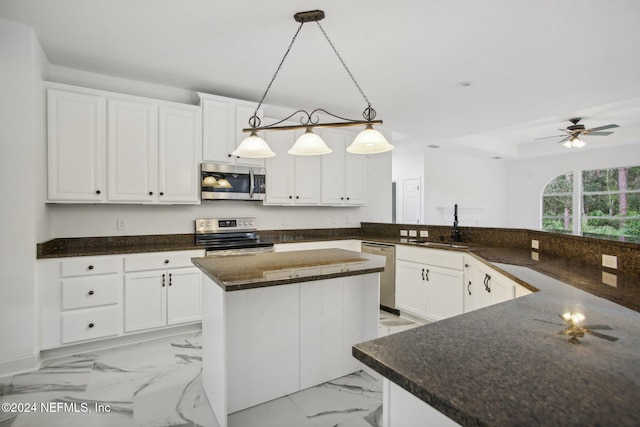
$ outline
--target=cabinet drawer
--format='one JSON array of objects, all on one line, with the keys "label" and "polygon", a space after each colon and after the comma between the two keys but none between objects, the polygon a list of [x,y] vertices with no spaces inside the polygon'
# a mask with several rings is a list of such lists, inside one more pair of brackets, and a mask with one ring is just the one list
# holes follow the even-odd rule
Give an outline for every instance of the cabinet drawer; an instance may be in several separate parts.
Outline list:
[{"label": "cabinet drawer", "polygon": [[60,262],[61,276],[64,277],[69,277],[89,275],[95,275],[111,273],[116,273],[120,271],[120,263],[122,258],[118,257],[84,257],[67,260],[64,260]]},{"label": "cabinet drawer", "polygon": [[126,256],[124,260],[124,268],[126,272],[140,271],[173,268],[192,267],[191,258],[204,256],[204,251],[194,250],[195,251],[166,252],[154,254],[134,255]]},{"label": "cabinet drawer", "polygon": [[62,314],[62,343],[65,344],[78,341],[94,339],[118,335],[118,331],[119,319],[121,315],[117,306],[115,306],[72,312],[67,312]]},{"label": "cabinet drawer", "polygon": [[61,287],[61,306],[62,310],[90,307],[111,304],[116,304],[118,301],[118,291],[120,283],[120,275],[111,274],[94,277],[79,277],[62,280]]},{"label": "cabinet drawer", "polygon": [[409,261],[433,266],[437,266],[459,270],[463,270],[463,262],[464,254],[461,252],[437,249],[422,248],[418,248],[400,245],[396,245],[396,258]]}]

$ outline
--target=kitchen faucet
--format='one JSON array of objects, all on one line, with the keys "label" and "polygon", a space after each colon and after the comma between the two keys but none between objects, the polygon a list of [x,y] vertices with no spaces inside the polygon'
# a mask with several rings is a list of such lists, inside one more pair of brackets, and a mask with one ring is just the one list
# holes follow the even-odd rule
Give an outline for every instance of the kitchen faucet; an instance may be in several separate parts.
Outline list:
[{"label": "kitchen faucet", "polygon": [[460,232],[458,225],[458,206],[456,203],[454,206],[454,220],[453,227],[451,232],[451,236],[452,240],[456,242],[460,242],[461,241],[461,237]]}]

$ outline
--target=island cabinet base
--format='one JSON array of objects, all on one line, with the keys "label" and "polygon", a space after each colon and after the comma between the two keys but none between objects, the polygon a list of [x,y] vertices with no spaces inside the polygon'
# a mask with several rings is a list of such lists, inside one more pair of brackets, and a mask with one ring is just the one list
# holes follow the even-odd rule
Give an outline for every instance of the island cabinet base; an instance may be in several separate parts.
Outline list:
[{"label": "island cabinet base", "polygon": [[431,426],[446,427],[461,426],[453,420],[386,378],[383,378],[383,427],[427,427]]},{"label": "island cabinet base", "polygon": [[379,273],[374,273],[227,292],[206,276],[203,285],[203,385],[221,427],[227,426],[227,415],[366,368],[350,354],[354,344],[377,337],[379,310]]}]

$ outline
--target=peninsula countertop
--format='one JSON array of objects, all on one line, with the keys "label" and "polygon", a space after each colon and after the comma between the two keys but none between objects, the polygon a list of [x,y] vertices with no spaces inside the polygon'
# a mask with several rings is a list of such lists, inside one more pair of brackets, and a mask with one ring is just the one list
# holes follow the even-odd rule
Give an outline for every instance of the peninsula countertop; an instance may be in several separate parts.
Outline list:
[{"label": "peninsula countertop", "polygon": [[[540,291],[519,298],[403,332],[356,345],[352,350],[355,357],[398,385],[462,425],[636,425],[640,417],[640,313],[571,286],[527,267],[503,264],[496,264],[500,269],[536,287]],[[578,311],[586,317],[584,324],[592,326],[598,332],[618,340],[613,341],[588,333],[575,345],[562,332],[566,326],[559,314]]]},{"label": "peninsula countertop", "polygon": [[201,257],[192,259],[193,264],[200,268],[205,274],[226,291],[233,291],[340,277],[381,272],[384,268],[384,257],[340,249],[318,249],[311,250],[284,252],[267,252],[242,255]]}]

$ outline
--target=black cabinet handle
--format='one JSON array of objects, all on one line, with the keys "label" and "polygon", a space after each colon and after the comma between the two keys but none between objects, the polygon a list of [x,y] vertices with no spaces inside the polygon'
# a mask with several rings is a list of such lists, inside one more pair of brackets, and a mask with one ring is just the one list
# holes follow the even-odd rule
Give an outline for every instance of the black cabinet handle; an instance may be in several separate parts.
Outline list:
[{"label": "black cabinet handle", "polygon": [[426,272],[426,279],[424,280],[429,281],[429,269],[427,269]]},{"label": "black cabinet handle", "polygon": [[339,198],[342,200],[344,200],[344,197]]},{"label": "black cabinet handle", "polygon": [[159,195],[162,196],[164,195],[164,192],[160,192]]},{"label": "black cabinet handle", "polygon": [[484,283],[485,289],[489,294],[491,291],[491,277],[489,274],[485,274]]},{"label": "black cabinet handle", "polygon": [[101,192],[102,191],[98,190],[97,189],[96,194],[100,195],[98,194],[101,194]]},{"label": "black cabinet handle", "polygon": [[169,264],[170,261],[167,259],[165,259],[164,264]]},{"label": "black cabinet handle", "polygon": [[296,199],[299,199],[299,196],[296,196]]},{"label": "black cabinet handle", "polygon": [[150,195],[153,195],[153,192],[151,191],[150,190],[148,194]]},{"label": "black cabinet handle", "polygon": [[469,281],[467,287],[468,294],[471,295],[471,292],[470,287],[472,283],[473,282]]},{"label": "black cabinet handle", "polygon": [[162,275],[162,287],[165,287],[165,276],[167,275],[163,274]]},{"label": "black cabinet handle", "polygon": [[172,273],[169,273],[169,286],[172,286]]},{"label": "black cabinet handle", "polygon": [[93,328],[94,327],[94,323],[89,323],[88,326],[89,328]]},{"label": "black cabinet handle", "polygon": [[289,198],[290,199],[294,198],[290,195]]},{"label": "black cabinet handle", "polygon": [[94,266],[93,265],[89,265],[88,268],[89,270],[93,270],[94,268]]},{"label": "black cabinet handle", "polygon": [[467,268],[469,268],[469,264],[467,264],[465,263],[464,267]]},{"label": "black cabinet handle", "polygon": [[350,200],[350,197],[347,197],[347,200]]},{"label": "black cabinet handle", "polygon": [[422,279],[424,282],[425,278],[425,270],[426,269],[422,268]]},{"label": "black cabinet handle", "polygon": [[94,295],[94,291],[92,290],[91,290],[87,293],[90,295]]}]

